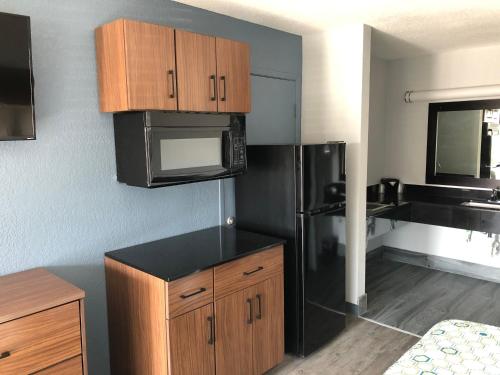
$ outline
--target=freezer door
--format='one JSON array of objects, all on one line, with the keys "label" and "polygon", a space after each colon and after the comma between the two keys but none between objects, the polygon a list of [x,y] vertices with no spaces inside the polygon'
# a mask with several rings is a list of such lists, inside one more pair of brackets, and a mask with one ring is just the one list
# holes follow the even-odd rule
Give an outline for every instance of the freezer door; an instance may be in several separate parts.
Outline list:
[{"label": "freezer door", "polygon": [[297,195],[297,204],[299,211],[305,213],[323,210],[334,207],[340,202],[345,202],[345,142],[327,144],[298,146],[297,161],[299,184],[300,190]]},{"label": "freezer door", "polygon": [[298,215],[299,226],[301,226],[302,254],[301,264],[303,268],[303,354],[307,355],[329,342],[333,338],[345,327],[345,260],[345,209],[340,209],[332,212],[313,215]]}]

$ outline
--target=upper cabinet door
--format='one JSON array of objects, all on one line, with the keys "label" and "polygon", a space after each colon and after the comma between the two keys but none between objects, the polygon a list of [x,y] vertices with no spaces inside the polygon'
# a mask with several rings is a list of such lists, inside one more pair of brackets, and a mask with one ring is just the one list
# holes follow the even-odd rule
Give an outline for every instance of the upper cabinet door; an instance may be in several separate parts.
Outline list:
[{"label": "upper cabinet door", "polygon": [[168,27],[129,20],[124,20],[124,31],[129,110],[177,110],[177,103],[175,81],[175,63],[174,30]]},{"label": "upper cabinet door", "polygon": [[218,83],[219,94],[218,107],[218,112],[235,112],[246,113],[251,111],[250,74],[250,49],[248,45],[244,43],[221,38],[216,38],[217,61]]},{"label": "upper cabinet door", "polygon": [[178,101],[178,111],[217,112],[217,74],[215,41],[215,37],[198,34],[179,30],[175,30],[177,69]]}]

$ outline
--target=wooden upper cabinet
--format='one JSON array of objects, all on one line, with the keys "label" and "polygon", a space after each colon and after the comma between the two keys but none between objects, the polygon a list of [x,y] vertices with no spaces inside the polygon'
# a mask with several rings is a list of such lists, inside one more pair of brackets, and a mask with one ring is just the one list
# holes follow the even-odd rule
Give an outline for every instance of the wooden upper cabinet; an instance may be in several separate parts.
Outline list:
[{"label": "wooden upper cabinet", "polygon": [[173,111],[242,113],[251,112],[250,74],[250,48],[246,43],[174,29],[166,26],[125,19],[119,19],[97,28],[95,34],[100,108],[101,112],[112,112],[146,110],[169,110]]},{"label": "wooden upper cabinet", "polygon": [[251,111],[250,72],[250,49],[248,44],[223,38],[216,38],[217,71],[218,75],[218,112],[237,112],[246,113]]},{"label": "wooden upper cabinet", "polygon": [[177,69],[178,99],[178,111],[217,112],[217,85],[216,43],[215,37],[179,30],[175,30]]},{"label": "wooden upper cabinet", "polygon": [[104,112],[112,112],[132,110],[177,110],[175,63],[174,30],[170,27],[130,20],[121,19],[99,27],[96,31],[96,52],[99,81],[100,109]]}]

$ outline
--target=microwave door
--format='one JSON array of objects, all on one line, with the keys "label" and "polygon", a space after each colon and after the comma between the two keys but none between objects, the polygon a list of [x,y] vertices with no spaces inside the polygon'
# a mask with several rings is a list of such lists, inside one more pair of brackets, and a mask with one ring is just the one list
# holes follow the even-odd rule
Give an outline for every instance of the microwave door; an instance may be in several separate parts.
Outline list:
[{"label": "microwave door", "polygon": [[189,181],[219,176],[229,173],[225,166],[223,148],[223,136],[225,128],[212,128],[208,129],[190,128],[151,128],[150,133],[150,170],[151,182],[173,183],[181,181]]}]

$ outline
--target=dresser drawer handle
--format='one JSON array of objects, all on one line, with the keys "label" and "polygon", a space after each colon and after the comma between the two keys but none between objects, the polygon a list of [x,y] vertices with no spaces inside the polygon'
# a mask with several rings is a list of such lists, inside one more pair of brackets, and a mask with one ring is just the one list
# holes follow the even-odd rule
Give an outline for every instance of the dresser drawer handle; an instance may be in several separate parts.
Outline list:
[{"label": "dresser drawer handle", "polygon": [[243,275],[248,276],[253,274],[264,269],[264,267],[260,266],[258,268],[252,271],[247,271],[243,272]]},{"label": "dresser drawer handle", "polygon": [[180,297],[183,299],[189,298],[198,294],[202,293],[206,291],[206,288],[200,288],[200,289],[190,294],[182,294]]},{"label": "dresser drawer handle", "polygon": [[0,360],[3,359],[8,358],[6,357],[10,357],[11,353],[8,351],[1,353],[0,356]]}]

